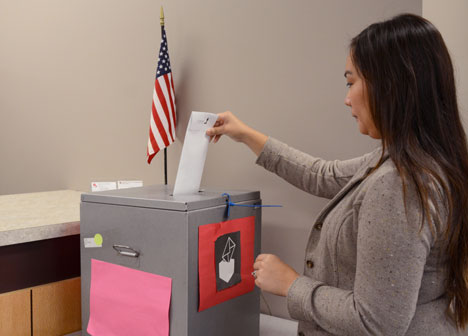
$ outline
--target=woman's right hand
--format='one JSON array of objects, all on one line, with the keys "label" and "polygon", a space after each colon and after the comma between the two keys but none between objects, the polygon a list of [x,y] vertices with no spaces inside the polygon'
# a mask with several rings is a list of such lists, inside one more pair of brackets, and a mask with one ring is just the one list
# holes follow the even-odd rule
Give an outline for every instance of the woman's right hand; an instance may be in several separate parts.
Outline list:
[{"label": "woman's right hand", "polygon": [[228,111],[218,114],[218,118],[213,128],[207,130],[206,133],[210,137],[210,141],[214,139],[214,143],[217,143],[222,135],[226,135],[238,142],[243,142],[258,156],[262,150],[265,143],[268,137],[265,135],[251,128],[238,119],[234,114]]},{"label": "woman's right hand", "polygon": [[226,135],[238,142],[243,142],[245,137],[248,132],[249,127],[241,121],[230,111],[227,111],[222,113],[218,114],[218,118],[216,122],[212,128],[207,130],[206,134],[210,136],[210,141],[214,139],[213,143],[217,143],[222,135]]}]

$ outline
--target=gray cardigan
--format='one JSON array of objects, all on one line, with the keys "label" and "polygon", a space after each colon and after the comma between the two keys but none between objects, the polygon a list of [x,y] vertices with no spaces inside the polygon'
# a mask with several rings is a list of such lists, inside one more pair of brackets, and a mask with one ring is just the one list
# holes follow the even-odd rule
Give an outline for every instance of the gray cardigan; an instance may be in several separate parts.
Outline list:
[{"label": "gray cardigan", "polygon": [[420,232],[421,214],[420,207],[414,190],[408,189],[406,217],[403,199],[402,184],[393,161],[386,156],[382,165],[368,176],[381,157],[381,147],[361,157],[344,161],[328,161],[313,157],[292,148],[270,137],[257,160],[258,164],[308,193],[331,200],[313,223],[305,253],[304,272],[290,287],[287,297],[288,309],[291,317],[299,321],[299,335],[412,335],[416,336],[443,335],[462,335],[444,313],[448,305],[444,287],[445,276],[444,267],[446,261],[442,240],[435,240],[426,223]]}]

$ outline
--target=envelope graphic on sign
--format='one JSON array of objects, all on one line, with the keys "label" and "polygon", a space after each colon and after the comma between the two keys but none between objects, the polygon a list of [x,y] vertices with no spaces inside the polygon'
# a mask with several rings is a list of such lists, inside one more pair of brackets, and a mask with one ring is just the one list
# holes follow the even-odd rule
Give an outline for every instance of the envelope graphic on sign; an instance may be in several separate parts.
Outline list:
[{"label": "envelope graphic on sign", "polygon": [[233,240],[229,237],[226,243],[223,253],[221,262],[219,264],[219,278],[228,283],[232,277],[234,273],[235,259],[231,257],[233,257],[236,247],[236,245]]}]

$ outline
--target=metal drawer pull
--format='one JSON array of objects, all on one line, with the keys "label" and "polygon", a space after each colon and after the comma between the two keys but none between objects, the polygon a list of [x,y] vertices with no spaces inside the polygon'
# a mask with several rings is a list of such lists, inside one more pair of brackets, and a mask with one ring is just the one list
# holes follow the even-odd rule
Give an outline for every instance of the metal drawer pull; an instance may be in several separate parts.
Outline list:
[{"label": "metal drawer pull", "polygon": [[113,247],[118,253],[125,256],[133,257],[138,258],[140,254],[141,253],[128,246],[120,245],[115,245],[114,243]]}]

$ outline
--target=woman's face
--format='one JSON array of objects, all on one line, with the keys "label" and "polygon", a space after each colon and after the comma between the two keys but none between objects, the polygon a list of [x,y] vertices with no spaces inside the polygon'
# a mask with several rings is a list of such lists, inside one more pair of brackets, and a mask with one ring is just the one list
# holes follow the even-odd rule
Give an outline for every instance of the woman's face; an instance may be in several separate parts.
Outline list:
[{"label": "woman's face", "polygon": [[370,111],[367,90],[364,81],[360,76],[355,68],[350,56],[348,56],[346,62],[346,66],[344,75],[346,79],[348,90],[345,100],[345,104],[351,108],[351,114],[357,121],[360,132],[375,139],[380,139],[381,137],[373,121]]}]

